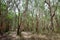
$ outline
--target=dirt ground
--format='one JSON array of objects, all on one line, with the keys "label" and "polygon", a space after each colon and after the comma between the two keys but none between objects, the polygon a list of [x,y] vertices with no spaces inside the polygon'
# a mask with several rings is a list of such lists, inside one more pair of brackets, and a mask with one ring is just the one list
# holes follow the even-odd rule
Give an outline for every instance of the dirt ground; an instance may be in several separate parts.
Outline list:
[{"label": "dirt ground", "polygon": [[51,34],[33,34],[30,32],[22,32],[22,37],[16,35],[16,32],[10,32],[12,33],[0,35],[0,40],[60,40],[60,34],[53,33]]}]

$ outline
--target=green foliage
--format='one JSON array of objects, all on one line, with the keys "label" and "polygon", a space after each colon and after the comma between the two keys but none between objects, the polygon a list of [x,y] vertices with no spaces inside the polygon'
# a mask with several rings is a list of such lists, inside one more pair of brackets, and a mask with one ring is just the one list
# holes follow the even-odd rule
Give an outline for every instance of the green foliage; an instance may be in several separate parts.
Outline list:
[{"label": "green foliage", "polygon": [[14,16],[14,14],[11,10],[10,13],[9,11],[6,17],[8,18],[6,19],[12,20]]},{"label": "green foliage", "polygon": [[[8,15],[5,17],[4,18],[6,18],[8,21],[11,21],[11,24],[14,25],[18,24],[18,18],[17,17],[19,17],[20,19],[19,22],[21,22],[21,20],[22,20],[26,22],[23,22],[24,25],[26,25],[24,27],[26,27],[26,29],[29,28],[30,31],[32,29],[34,31],[36,30],[36,25],[37,23],[36,23],[38,21],[39,23],[38,24],[39,24],[39,28],[41,30],[43,29],[43,26],[44,28],[49,25],[50,19],[51,16],[50,16],[50,13],[49,10],[45,10],[45,6],[44,6],[44,0],[33,0],[33,2],[32,2],[32,0],[29,0],[30,4],[28,4],[28,7],[31,7],[31,9],[28,8],[28,11],[26,12],[26,15],[25,15],[26,17],[23,16],[23,13],[25,8],[25,3],[26,1],[25,0],[22,0],[22,5],[18,6],[19,9],[20,9],[20,12],[17,13],[20,13],[20,15],[16,15],[14,12],[12,12],[13,10],[7,10],[8,9],[6,3],[3,2],[1,3],[1,10],[2,10],[2,12],[9,11],[7,13],[3,15]],[[57,8],[57,10],[56,10],[56,15],[57,15],[57,17],[59,17],[58,20],[60,24],[60,7]],[[36,17],[36,14],[38,14],[38,17]],[[12,9],[14,8],[14,5]],[[54,7],[54,10],[56,7]],[[39,19],[39,20],[36,20],[36,19]],[[29,26],[27,26],[27,23]],[[21,8],[19,8],[20,6]],[[18,3],[16,2],[16,3]],[[35,2],[33,3],[33,2]],[[59,13],[57,14],[57,13]],[[21,18],[23,18],[21,19]],[[54,20],[56,20],[54,19]],[[13,22],[15,22],[13,23]],[[56,23],[54,22],[54,23]],[[10,5],[10,4],[9,4]],[[56,5],[57,6],[57,5]],[[12,7],[12,6],[11,6]],[[23,8],[22,8],[23,7]],[[40,14],[40,15],[39,15]],[[43,16],[44,15],[44,16]],[[25,19],[25,20],[24,20]],[[55,24],[54,24],[55,25]],[[14,26],[15,27],[15,26]],[[59,29],[60,29],[60,28]],[[58,31],[59,31],[59,30]]]},{"label": "green foliage", "polygon": [[6,4],[2,2],[1,5],[1,9],[2,11],[6,10]]}]

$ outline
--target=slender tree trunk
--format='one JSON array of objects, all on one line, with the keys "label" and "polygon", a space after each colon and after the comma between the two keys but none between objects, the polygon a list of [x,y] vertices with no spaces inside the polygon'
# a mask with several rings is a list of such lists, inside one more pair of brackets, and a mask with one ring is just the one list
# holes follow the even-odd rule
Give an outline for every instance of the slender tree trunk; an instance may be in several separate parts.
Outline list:
[{"label": "slender tree trunk", "polygon": [[24,9],[23,15],[24,21],[23,19],[24,24],[23,22],[24,29],[26,25],[25,26],[26,22],[26,18],[27,20],[26,16],[28,9],[28,1],[30,0],[26,0],[25,7],[25,11]]},{"label": "slender tree trunk", "polygon": [[[10,29],[10,21],[8,20],[7,19],[7,18],[4,19],[8,21],[6,21],[6,27],[5,32],[8,32]],[[6,13],[5,17],[9,16],[8,15],[8,4],[7,6],[8,2],[6,5],[6,11],[5,15]]]},{"label": "slender tree trunk", "polygon": [[2,31],[2,27],[3,23],[2,20],[2,16],[1,5],[1,0],[0,1],[0,34],[2,35],[3,34]]},{"label": "slender tree trunk", "polygon": [[33,18],[34,14],[34,10],[33,8],[32,19],[32,27],[31,31],[34,31],[34,19],[33,21],[34,17]]},{"label": "slender tree trunk", "polygon": [[[20,24],[21,24],[20,19],[20,13],[18,15],[18,23],[17,34],[18,36],[20,33],[20,37],[21,35]],[[19,11],[20,12],[20,8]],[[20,30],[20,31],[19,32],[19,30]]]},{"label": "slender tree trunk", "polygon": [[39,23],[37,13],[36,15],[36,30],[37,34],[38,32]]},{"label": "slender tree trunk", "polygon": [[52,8],[50,1],[51,0],[46,1],[48,0],[45,0],[45,3],[47,3],[49,7],[50,13],[50,15],[51,19],[50,17],[51,25],[50,30],[53,31],[54,31],[53,19],[54,15],[55,16],[53,12],[51,11],[53,11]]},{"label": "slender tree trunk", "polygon": [[[18,10],[18,27],[17,27],[17,35],[20,35],[21,36],[21,31],[20,28],[21,26],[20,26],[21,24],[20,24],[21,22],[20,22],[20,9],[18,8],[18,5],[20,4],[21,0],[19,0],[19,2],[18,5],[16,4],[16,6]],[[16,2],[15,2],[16,3]]]},{"label": "slender tree trunk", "polygon": [[51,19],[50,18],[51,23],[50,30],[53,31],[54,31],[53,19],[54,15],[53,17],[54,13],[55,12],[51,12],[53,11],[52,8],[50,1],[50,0],[49,1],[49,3],[48,3],[50,11],[50,15]]}]

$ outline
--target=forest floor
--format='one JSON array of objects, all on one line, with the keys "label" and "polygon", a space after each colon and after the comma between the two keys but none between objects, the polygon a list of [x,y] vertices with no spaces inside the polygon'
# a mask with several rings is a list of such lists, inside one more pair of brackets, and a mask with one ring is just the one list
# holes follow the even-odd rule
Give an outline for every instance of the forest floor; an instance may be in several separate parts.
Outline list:
[{"label": "forest floor", "polygon": [[11,32],[8,34],[3,34],[3,36],[0,35],[0,40],[60,40],[60,34],[55,33],[49,34],[33,34],[30,32],[22,32],[22,37],[17,36],[16,33],[17,32]]}]

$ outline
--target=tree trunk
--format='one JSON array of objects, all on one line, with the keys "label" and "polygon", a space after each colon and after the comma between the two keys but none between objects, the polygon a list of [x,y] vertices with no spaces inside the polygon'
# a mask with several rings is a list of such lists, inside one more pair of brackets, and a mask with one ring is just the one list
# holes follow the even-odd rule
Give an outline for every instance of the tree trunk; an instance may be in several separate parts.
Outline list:
[{"label": "tree trunk", "polygon": [[39,27],[39,23],[37,13],[36,15],[36,32],[38,33],[39,32],[38,27]]},{"label": "tree trunk", "polygon": [[3,33],[2,32],[3,28],[2,30],[3,20],[2,22],[3,18],[2,12],[1,8],[2,10],[1,5],[1,0],[0,1],[0,33],[2,36]]},{"label": "tree trunk", "polygon": [[23,19],[24,17],[23,21],[24,23],[23,24],[23,28],[25,28],[26,24],[25,26],[26,22],[26,18],[27,20],[26,16],[28,9],[28,1],[30,0],[26,0],[25,7],[25,9],[23,13]]}]

